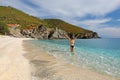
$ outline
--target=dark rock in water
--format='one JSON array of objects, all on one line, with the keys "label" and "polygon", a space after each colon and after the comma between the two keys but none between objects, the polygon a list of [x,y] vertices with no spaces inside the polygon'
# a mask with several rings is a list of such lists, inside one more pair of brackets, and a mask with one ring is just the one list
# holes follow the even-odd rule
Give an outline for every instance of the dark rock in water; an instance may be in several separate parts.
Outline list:
[{"label": "dark rock in water", "polygon": [[[41,25],[35,28],[27,29],[16,29],[10,28],[10,34],[15,37],[25,37],[30,38],[45,39],[65,39],[66,37],[65,38],[64,34],[68,34],[70,36],[71,33],[69,33],[68,33],[63,30],[56,28],[57,29],[52,28],[48,28],[43,25]],[[83,39],[98,38],[99,38],[98,34],[96,32],[92,32],[92,31],[88,33],[80,33],[80,34],[78,38]],[[75,37],[76,34],[74,34],[72,33]]]}]

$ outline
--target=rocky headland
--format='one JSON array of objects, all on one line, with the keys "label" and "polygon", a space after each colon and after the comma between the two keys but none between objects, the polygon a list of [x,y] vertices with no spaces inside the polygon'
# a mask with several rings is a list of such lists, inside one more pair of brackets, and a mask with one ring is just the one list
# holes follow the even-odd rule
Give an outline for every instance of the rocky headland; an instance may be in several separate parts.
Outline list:
[{"label": "rocky headland", "polygon": [[[64,34],[70,35],[68,34],[71,32],[67,32],[63,30],[57,28],[53,29],[55,28],[48,28],[42,25],[39,26],[35,28],[27,29],[19,29],[9,28],[10,32],[10,35],[16,37],[24,37],[29,38],[44,39],[65,39],[66,38]],[[78,33],[80,34],[78,38],[81,39],[88,39],[95,38],[99,38],[98,34],[96,32],[92,32],[92,31],[88,33]],[[75,35],[77,35],[76,33]]]},{"label": "rocky headland", "polygon": [[79,26],[77,26],[72,24],[59,19],[43,19],[32,16],[21,11],[17,9],[13,8],[9,6],[0,6],[0,12],[1,10],[0,17],[0,34],[5,34],[10,35],[16,37],[25,37],[29,38],[44,39],[63,39],[67,38],[63,35],[65,34],[70,35],[68,34],[73,33],[75,35],[80,34],[78,38],[85,39],[95,38],[99,38],[98,34],[96,32],[85,29]]}]

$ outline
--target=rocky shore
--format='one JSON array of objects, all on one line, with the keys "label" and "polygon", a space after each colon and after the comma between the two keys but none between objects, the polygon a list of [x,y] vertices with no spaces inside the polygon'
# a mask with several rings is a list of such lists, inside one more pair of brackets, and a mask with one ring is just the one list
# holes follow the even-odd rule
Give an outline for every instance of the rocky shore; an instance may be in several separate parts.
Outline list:
[{"label": "rocky shore", "polygon": [[[10,28],[10,35],[14,36],[15,37],[20,37],[29,38],[44,39],[65,39],[64,33],[65,34],[69,34],[69,32],[64,32],[66,31],[56,28],[57,29],[52,28],[48,28],[42,25],[39,26],[34,28],[28,29],[19,29],[15,28],[17,29],[13,28]],[[82,39],[87,39],[96,38],[100,38],[96,32],[91,32],[93,31],[86,33],[78,33],[81,35],[77,38]]]}]

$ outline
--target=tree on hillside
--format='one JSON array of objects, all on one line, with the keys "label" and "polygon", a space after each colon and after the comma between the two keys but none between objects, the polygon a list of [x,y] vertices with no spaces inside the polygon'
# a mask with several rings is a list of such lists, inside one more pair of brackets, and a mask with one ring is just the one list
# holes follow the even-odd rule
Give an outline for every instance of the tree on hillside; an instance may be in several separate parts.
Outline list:
[{"label": "tree on hillside", "polygon": [[4,23],[0,21],[0,34],[3,34],[4,35],[9,33],[9,30],[7,26],[6,27],[6,23],[5,25]]}]

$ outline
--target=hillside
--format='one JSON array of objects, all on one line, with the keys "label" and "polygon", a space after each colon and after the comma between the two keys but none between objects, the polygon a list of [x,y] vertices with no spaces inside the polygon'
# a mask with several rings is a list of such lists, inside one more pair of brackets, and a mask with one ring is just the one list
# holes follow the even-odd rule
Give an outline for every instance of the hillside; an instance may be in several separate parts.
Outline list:
[{"label": "hillside", "polygon": [[28,28],[33,26],[36,27],[34,26],[39,26],[41,24],[46,25],[46,27],[54,28],[57,27],[68,32],[78,33],[83,32],[89,32],[89,31],[74,25],[70,24],[58,19],[45,19],[43,20],[29,15],[21,11],[14,8],[7,6],[9,7],[0,6],[0,21],[1,21],[7,24],[12,23],[16,23],[21,25],[21,28]]},{"label": "hillside", "polygon": [[21,28],[27,28],[31,27],[31,25],[35,27],[40,25],[42,22],[42,20],[35,17],[29,15],[21,11],[14,8],[7,6],[9,7],[0,6],[0,21],[1,21],[6,24],[12,24],[10,23],[20,24],[21,26]]},{"label": "hillside", "polygon": [[8,29],[7,25],[0,21],[0,34],[4,34],[9,33],[9,29]]},{"label": "hillside", "polygon": [[65,38],[64,33],[72,33],[76,34],[79,33],[81,34],[79,38],[96,38],[98,37],[97,33],[94,32],[89,30],[84,29],[74,25],[68,23],[59,19],[42,19],[32,16],[21,11],[17,9],[13,8],[9,6],[8,7],[2,6],[0,6],[0,33],[5,34],[7,33],[8,34],[12,35],[16,37],[29,37],[42,39],[47,38],[45,39],[52,38]]},{"label": "hillside", "polygon": [[87,30],[77,26],[70,24],[59,19],[44,19],[44,20],[48,25],[49,27],[56,28],[56,27],[63,30],[67,32],[78,33],[87,33],[92,31]]}]

